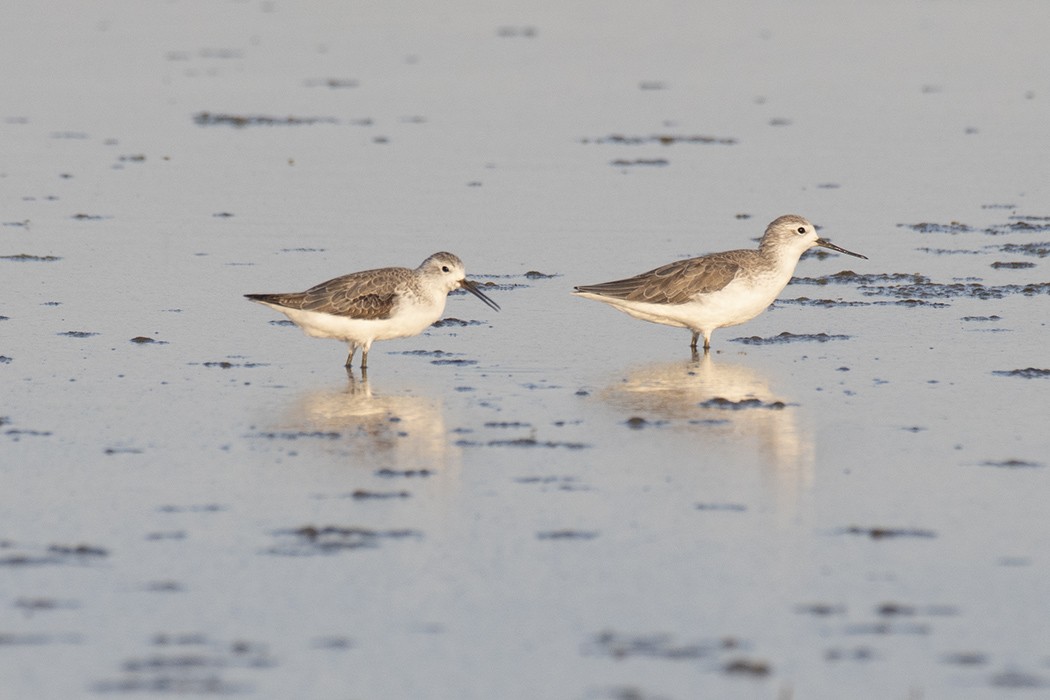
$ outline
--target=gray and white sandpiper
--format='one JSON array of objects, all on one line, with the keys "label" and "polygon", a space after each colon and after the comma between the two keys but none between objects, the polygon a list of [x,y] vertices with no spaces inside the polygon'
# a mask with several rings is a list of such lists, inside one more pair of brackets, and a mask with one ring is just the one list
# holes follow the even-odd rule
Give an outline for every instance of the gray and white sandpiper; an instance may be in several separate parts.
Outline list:
[{"label": "gray and white sandpiper", "polygon": [[691,347],[695,349],[700,335],[704,337],[704,350],[709,350],[711,334],[715,329],[741,324],[755,317],[767,308],[788,283],[802,254],[810,248],[819,246],[860,258],[867,257],[844,249],[818,236],[814,225],[801,216],[785,214],[768,225],[757,249],[732,250],[673,262],[630,278],[598,284],[575,286],[573,294],[606,303],[636,318],[656,323],[685,328],[692,331]]},{"label": "gray and white sandpiper", "polygon": [[361,271],[334,278],[300,293],[246,294],[246,297],[283,313],[309,336],[342,340],[350,345],[346,365],[350,368],[356,349],[362,349],[361,368],[367,368],[368,353],[374,341],[415,336],[439,320],[444,310],[448,293],[460,287],[475,295],[497,312],[501,307],[478,289],[476,283],[466,279],[464,265],[456,255],[440,251],[430,256],[414,269],[392,267]]}]

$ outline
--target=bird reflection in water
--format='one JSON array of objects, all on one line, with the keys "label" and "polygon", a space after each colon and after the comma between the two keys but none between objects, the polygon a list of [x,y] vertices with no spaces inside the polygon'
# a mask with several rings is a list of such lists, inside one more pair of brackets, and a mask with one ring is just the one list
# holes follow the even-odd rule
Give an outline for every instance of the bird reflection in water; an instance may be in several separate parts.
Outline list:
[{"label": "bird reflection in water", "polygon": [[763,461],[775,467],[778,479],[789,479],[803,486],[812,478],[813,450],[812,437],[798,423],[799,411],[792,403],[774,393],[767,378],[754,368],[722,361],[715,362],[709,353],[694,353],[690,361],[647,365],[632,369],[624,380],[605,389],[599,396],[604,401],[630,413],[638,420],[664,422],[669,430],[701,432],[707,437],[730,444],[734,448],[757,450]]},{"label": "bird reflection in water", "polygon": [[441,471],[446,473],[460,464],[460,450],[448,439],[441,400],[411,392],[385,394],[374,391],[366,372],[359,378],[347,367],[348,382],[344,388],[316,390],[302,395],[288,412],[284,430],[292,429],[308,435],[330,436],[329,440],[321,441],[331,450],[350,454],[354,461],[371,468],[413,473]]}]

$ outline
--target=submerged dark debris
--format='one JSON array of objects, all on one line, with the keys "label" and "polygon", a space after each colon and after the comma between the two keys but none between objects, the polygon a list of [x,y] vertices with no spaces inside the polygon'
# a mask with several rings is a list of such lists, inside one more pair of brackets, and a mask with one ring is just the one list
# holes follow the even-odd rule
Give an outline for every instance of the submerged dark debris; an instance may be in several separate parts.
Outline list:
[{"label": "submerged dark debris", "polygon": [[757,677],[763,677],[769,675],[772,671],[772,667],[767,661],[745,658],[732,659],[724,665],[722,670],[729,675],[741,675]]},{"label": "submerged dark debris", "polygon": [[90,564],[109,556],[109,551],[103,547],[81,543],[73,545],[59,544],[53,544],[43,548],[34,545],[20,546],[8,541],[0,541],[0,567],[8,566],[13,567],[69,564],[74,565]]},{"label": "submerged dark debris", "polygon": [[1050,680],[1040,676],[1017,670],[1006,670],[992,676],[989,683],[992,687],[1001,688],[1023,689],[1042,688],[1050,686]]},{"label": "submerged dark debris", "polygon": [[402,490],[403,491],[384,492],[374,491],[363,489],[357,489],[350,494],[350,497],[355,500],[379,500],[402,499],[411,498],[410,492]]},{"label": "submerged dark debris", "polygon": [[644,159],[640,158],[631,160],[625,159],[617,159],[610,162],[610,165],[617,167],[632,167],[637,166],[660,167],[668,166],[671,163],[665,159]]},{"label": "submerged dark debris", "polygon": [[382,468],[374,472],[374,475],[383,478],[395,478],[400,477],[411,478],[420,477],[425,478],[434,474],[434,471],[426,469],[417,469],[397,470],[386,468]]},{"label": "submerged dark debris", "polygon": [[359,86],[359,81],[352,79],[329,78],[325,79],[311,79],[304,81],[304,85],[308,87],[325,87],[333,89],[338,89],[355,88]]},{"label": "submerged dark debris", "polygon": [[982,254],[980,250],[964,249],[953,249],[941,248],[919,247],[915,249],[920,252],[923,252],[935,255],[978,255]]},{"label": "submerged dark debris", "polygon": [[861,526],[850,526],[837,530],[838,534],[857,535],[867,536],[874,540],[900,538],[933,538],[938,537],[934,531],[915,528],[859,527]]},{"label": "submerged dark debris", "polygon": [[415,350],[411,350],[401,351],[397,353],[391,353],[411,356],[415,356],[439,358],[446,358],[455,356],[461,353],[454,353],[441,350],[431,350],[417,349]]},{"label": "submerged dark debris", "polygon": [[866,296],[884,296],[913,299],[971,298],[984,300],[999,299],[1014,295],[1032,296],[1050,294],[1050,282],[1032,283],[1027,284],[987,285],[977,282],[960,282],[945,284],[928,282],[924,284],[888,286],[862,286],[858,289]]},{"label": "submerged dark debris", "polygon": [[200,126],[211,126],[220,125],[241,128],[251,126],[296,126],[320,124],[340,124],[339,120],[333,117],[320,117],[316,116],[304,117],[291,116],[277,117],[266,115],[240,115],[221,113],[200,112],[194,116],[194,122]]},{"label": "submerged dark debris", "polygon": [[631,429],[638,430],[649,427],[658,427],[666,424],[668,421],[660,420],[649,420],[640,416],[632,416],[625,421],[625,425]]},{"label": "submerged dark debris", "polygon": [[748,509],[746,505],[738,503],[727,503],[713,502],[711,503],[696,503],[694,506],[696,510],[706,511],[737,512],[744,512]]},{"label": "submerged dark debris", "polygon": [[537,538],[543,540],[590,540],[598,537],[599,533],[595,531],[586,531],[567,529],[547,531],[537,533]]},{"label": "submerged dark debris", "polygon": [[944,655],[941,660],[945,664],[964,666],[974,666],[986,664],[988,661],[988,656],[984,653],[973,651],[963,651],[959,652],[952,652]]},{"label": "submerged dark debris", "polygon": [[271,668],[277,664],[265,645],[242,640],[235,640],[223,643],[212,643],[202,634],[162,634],[155,637],[150,644],[158,648],[140,656],[129,658],[121,663],[121,677],[95,682],[90,689],[97,693],[137,693],[191,695],[231,695],[249,692],[253,686],[240,682],[228,681],[222,677],[223,672],[232,669],[246,670]]},{"label": "submerged dark debris", "polygon": [[1029,269],[1034,268],[1037,264],[1030,262],[997,262],[999,261],[991,263],[990,267],[994,269]]},{"label": "submerged dark debris", "polygon": [[175,504],[161,505],[157,510],[162,513],[216,513],[228,511],[229,507],[225,505],[217,503],[202,503],[200,504],[176,505]]},{"label": "submerged dark debris", "polygon": [[852,648],[831,648],[826,651],[824,657],[826,661],[833,662],[847,660],[859,662],[864,662],[871,661],[879,657],[876,651],[867,646],[859,646]]},{"label": "submerged dark debris", "polygon": [[1037,233],[1050,231],[1050,217],[1034,216],[1011,216],[1008,223],[992,225],[982,228],[976,227],[957,221],[953,221],[946,224],[929,222],[925,222],[914,224],[896,224],[900,228],[906,228],[919,233],[928,234],[946,234],[953,235],[969,233],[978,233],[995,236],[1013,233]]},{"label": "submerged dark debris", "polygon": [[849,624],[845,627],[844,632],[849,635],[926,635],[930,633],[930,625],[921,623],[901,622],[894,623],[886,622],[866,622]]},{"label": "submerged dark debris", "polygon": [[582,646],[582,654],[589,656],[605,656],[619,660],[636,657],[689,661],[708,657],[723,651],[737,649],[740,643],[731,638],[702,642],[676,642],[671,634],[630,635],[611,631],[604,631],[595,635]]},{"label": "submerged dark debris", "polygon": [[290,556],[299,556],[321,554],[329,554],[347,550],[378,547],[382,540],[421,539],[423,534],[418,530],[408,529],[376,530],[361,527],[327,526],[318,527],[310,525],[294,529],[277,531],[273,534],[279,539],[279,543],[266,551],[271,554]]},{"label": "submerged dark debris", "polygon": [[521,477],[514,479],[515,483],[530,485],[539,485],[545,492],[552,488],[559,491],[587,491],[591,490],[589,486],[579,483],[576,477],[570,476],[530,476],[528,477]]},{"label": "submerged dark debris", "polygon": [[250,362],[240,363],[235,363],[223,360],[225,361],[208,361],[200,363],[188,363],[191,365],[198,365],[210,368],[230,369],[233,368],[254,368],[268,366],[264,363],[254,363]]},{"label": "submerged dark debris", "polygon": [[906,228],[921,233],[944,233],[953,234],[973,232],[975,229],[963,223],[954,221],[947,224],[943,224],[928,222],[913,224],[897,223],[898,228]]},{"label": "submerged dark debris", "polygon": [[15,262],[52,262],[61,260],[63,258],[50,255],[34,255],[22,253],[23,254],[8,255],[0,256],[0,260],[5,260]]},{"label": "submerged dark debris", "polygon": [[980,463],[983,466],[1010,469],[1027,469],[1040,468],[1044,466],[1042,463],[1026,460],[1012,458],[1004,460],[986,460]]},{"label": "submerged dark debris", "polygon": [[535,448],[563,448],[571,450],[587,449],[590,445],[583,443],[555,441],[540,441],[533,437],[525,437],[514,439],[500,439],[484,442],[465,440],[458,440],[455,444],[459,447],[512,447]]},{"label": "submerged dark debris", "polygon": [[999,299],[1016,294],[1030,296],[1050,293],[1050,282],[1000,285],[988,285],[975,281],[961,281],[949,283],[937,283],[922,275],[917,274],[869,275],[858,275],[849,271],[819,278],[794,278],[792,284],[825,285],[831,283],[853,283],[864,296],[885,296],[903,299],[916,304],[923,300],[930,299],[956,298]]},{"label": "submerged dark debris", "polygon": [[998,370],[991,372],[995,375],[1001,376],[1018,377],[1029,379],[1050,377],[1050,369],[1045,369],[1029,367],[1024,369],[1002,370]]},{"label": "submerged dark debris", "polygon": [[839,272],[818,277],[794,277],[790,280],[790,284],[822,286],[832,284],[850,284],[860,286],[891,283],[917,285],[931,283],[929,277],[916,273],[894,273],[860,274],[848,269]]},{"label": "submerged dark debris", "polygon": [[585,144],[642,145],[656,144],[667,146],[678,144],[723,145],[732,145],[737,143],[737,138],[719,137],[704,135],[660,134],[654,134],[643,136],[631,136],[619,134],[612,134],[607,136],[591,139],[585,138],[580,141]]},{"label": "submerged dark debris", "polygon": [[[1004,244],[998,247],[1001,252],[1011,254],[1018,254],[1038,257],[1042,258],[1050,256],[1050,242],[1031,242],[1033,243],[1018,244],[1012,243]],[[1035,266],[1030,263],[1013,263],[1016,265],[1022,265]]]},{"label": "submerged dark debris", "polygon": [[256,437],[274,440],[278,439],[285,440],[312,439],[335,440],[342,437],[341,433],[334,431],[292,431],[268,431],[257,433]]},{"label": "submerged dark debris", "polygon": [[846,606],[842,604],[820,603],[804,603],[795,606],[795,612],[799,614],[804,614],[813,615],[819,617],[838,616],[846,614],[847,610]]},{"label": "submerged dark debris", "polygon": [[730,410],[763,409],[782,410],[788,405],[781,401],[766,402],[756,398],[748,398],[735,401],[722,397],[715,397],[697,404],[702,408],[712,408]]},{"label": "submerged dark debris", "polygon": [[464,320],[453,317],[449,317],[440,319],[432,324],[432,327],[436,328],[449,327],[460,327],[484,325],[483,322],[476,320]]},{"label": "submerged dark debris", "polygon": [[74,645],[83,643],[83,636],[73,633],[61,634],[39,633],[0,633],[0,647],[13,646],[40,646],[56,644],[69,644]]},{"label": "submerged dark debris", "polygon": [[803,296],[792,299],[777,299],[774,305],[795,305],[824,308],[879,306],[886,306],[936,308],[945,308],[951,305],[947,303],[916,299],[902,299],[890,301],[850,301],[826,299],[813,299]]},{"label": "submerged dark debris", "polygon": [[852,336],[844,335],[830,335],[823,332],[815,334],[795,334],[785,331],[775,336],[768,338],[763,338],[758,336],[742,337],[732,339],[732,342],[738,342],[749,345],[756,345],[779,344],[793,342],[827,342],[833,340],[848,340]]}]

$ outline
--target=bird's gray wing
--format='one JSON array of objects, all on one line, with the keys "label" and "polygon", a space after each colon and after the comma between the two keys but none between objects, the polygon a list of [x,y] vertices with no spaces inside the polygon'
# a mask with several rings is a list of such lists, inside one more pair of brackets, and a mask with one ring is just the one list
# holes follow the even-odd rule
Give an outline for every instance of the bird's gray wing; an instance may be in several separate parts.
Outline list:
[{"label": "bird's gray wing", "polygon": [[286,307],[360,319],[388,319],[397,305],[401,292],[401,285],[411,280],[411,271],[403,268],[383,268],[353,273],[323,282],[301,293],[246,295],[252,299]]},{"label": "bird's gray wing", "polygon": [[621,280],[575,287],[577,291],[611,297],[631,301],[668,304],[681,304],[692,300],[696,295],[719,291],[732,281],[742,268],[730,259],[711,257],[699,257],[670,263],[645,273]]}]

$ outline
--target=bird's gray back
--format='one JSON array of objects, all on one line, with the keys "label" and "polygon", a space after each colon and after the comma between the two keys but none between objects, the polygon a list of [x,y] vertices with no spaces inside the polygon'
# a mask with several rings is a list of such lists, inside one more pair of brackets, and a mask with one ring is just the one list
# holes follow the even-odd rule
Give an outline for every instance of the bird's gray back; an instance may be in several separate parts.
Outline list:
[{"label": "bird's gray back", "polygon": [[690,302],[696,295],[720,291],[740,274],[745,259],[757,255],[756,251],[746,250],[736,250],[673,262],[633,277],[605,283],[576,287],[578,291],[612,297],[630,301],[667,304],[680,304]]},{"label": "bird's gray back", "polygon": [[411,287],[414,281],[413,271],[404,268],[382,268],[353,273],[335,278],[319,284],[302,293],[251,295],[253,299],[286,307],[362,319],[384,319],[389,318],[398,301],[399,296]]}]

